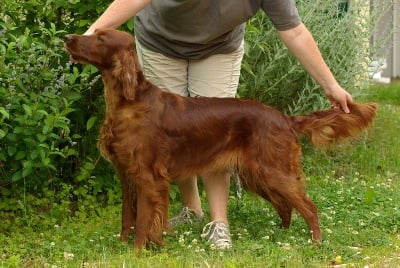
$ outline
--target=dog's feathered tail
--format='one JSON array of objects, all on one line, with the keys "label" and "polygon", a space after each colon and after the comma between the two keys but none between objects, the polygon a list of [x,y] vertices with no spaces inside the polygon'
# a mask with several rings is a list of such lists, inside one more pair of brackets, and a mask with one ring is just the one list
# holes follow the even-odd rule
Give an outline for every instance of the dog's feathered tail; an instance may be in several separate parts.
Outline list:
[{"label": "dog's feathered tail", "polygon": [[376,115],[377,105],[376,103],[370,103],[362,104],[350,103],[348,106],[351,112],[346,114],[342,110],[338,109],[321,110],[305,116],[292,116],[291,118],[295,132],[306,135],[314,145],[321,146],[327,144],[332,143],[356,136],[358,134],[369,126],[372,122]]}]

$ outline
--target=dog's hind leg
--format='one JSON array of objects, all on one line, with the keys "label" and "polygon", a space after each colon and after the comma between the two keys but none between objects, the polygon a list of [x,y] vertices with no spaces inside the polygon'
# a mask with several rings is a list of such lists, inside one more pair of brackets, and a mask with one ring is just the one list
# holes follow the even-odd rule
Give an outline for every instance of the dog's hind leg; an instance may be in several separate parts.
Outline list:
[{"label": "dog's hind leg", "polygon": [[[292,213],[293,208],[289,202],[284,198],[278,194],[274,194],[270,189],[268,185],[266,174],[261,176],[257,175],[252,172],[246,172],[246,175],[240,177],[242,181],[243,187],[246,191],[252,192],[259,195],[264,199],[270,202],[278,214],[281,219],[281,226],[285,228],[289,227],[291,223]],[[259,170],[259,168],[254,166],[254,170]],[[251,179],[245,179],[249,177]],[[253,179],[257,177],[259,179]]]},{"label": "dog's hind leg", "polygon": [[288,202],[287,200],[278,195],[274,195],[272,194],[270,195],[274,197],[272,199],[264,192],[260,193],[260,194],[264,199],[269,201],[273,206],[277,212],[281,219],[281,226],[285,228],[289,228],[291,223],[292,211],[292,207]]},{"label": "dog's hind leg", "polygon": [[285,174],[273,168],[269,167],[270,168],[263,168],[258,174],[258,178],[257,180],[260,188],[258,192],[262,197],[264,195],[259,192],[262,192],[268,193],[268,197],[282,219],[282,226],[287,227],[290,223],[292,207],[296,209],[304,219],[310,228],[312,240],[317,241],[321,240],[322,238],[317,210],[316,206],[306,194],[303,189],[302,183],[297,174],[292,173],[290,174]]},{"label": "dog's hind leg", "polygon": [[311,237],[313,241],[321,241],[322,237],[321,233],[317,207],[305,193],[297,175],[287,176],[283,181],[282,187],[276,188],[276,193],[282,197],[285,201],[297,210],[304,219],[309,227],[311,232]]}]

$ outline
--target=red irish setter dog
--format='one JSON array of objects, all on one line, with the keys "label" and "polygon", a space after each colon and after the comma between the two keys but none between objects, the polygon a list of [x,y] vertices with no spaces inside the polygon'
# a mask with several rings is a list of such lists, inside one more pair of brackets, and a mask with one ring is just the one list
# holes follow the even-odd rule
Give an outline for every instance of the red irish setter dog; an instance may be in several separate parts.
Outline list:
[{"label": "red irish setter dog", "polygon": [[106,116],[100,132],[99,146],[102,155],[114,165],[122,184],[123,195],[121,240],[126,242],[133,226],[135,230],[134,247],[143,247],[153,242],[163,244],[162,233],[167,227],[170,183],[182,181],[194,175],[200,175],[213,172],[228,171],[237,173],[240,177],[245,190],[257,194],[272,203],[282,221],[282,226],[289,227],[293,207],[297,210],[309,226],[313,241],[320,241],[322,238],[316,206],[303,190],[303,177],[300,165],[301,150],[298,140],[299,134],[306,134],[315,145],[322,145],[354,136],[369,126],[376,114],[377,105],[373,103],[365,104],[348,104],[351,111],[348,115],[338,109],[320,111],[304,116],[287,116],[272,108],[251,100],[228,98],[188,98],[162,91],[145,78],[139,65],[134,49],[134,38],[128,33],[110,29],[102,29],[89,36],[69,35],[65,36],[65,46],[73,61],[85,64],[92,64],[100,70],[105,86]]}]

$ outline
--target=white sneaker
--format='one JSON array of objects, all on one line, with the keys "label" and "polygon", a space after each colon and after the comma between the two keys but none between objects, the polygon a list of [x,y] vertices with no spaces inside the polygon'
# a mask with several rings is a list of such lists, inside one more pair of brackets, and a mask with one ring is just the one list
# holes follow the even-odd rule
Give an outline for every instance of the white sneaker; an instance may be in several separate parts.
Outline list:
[{"label": "white sneaker", "polygon": [[229,227],[228,227],[227,223],[226,223],[222,221],[212,221],[204,226],[202,235],[201,235],[207,242],[211,243],[212,248],[213,246],[218,249],[228,249],[232,247],[232,243],[230,237]]}]

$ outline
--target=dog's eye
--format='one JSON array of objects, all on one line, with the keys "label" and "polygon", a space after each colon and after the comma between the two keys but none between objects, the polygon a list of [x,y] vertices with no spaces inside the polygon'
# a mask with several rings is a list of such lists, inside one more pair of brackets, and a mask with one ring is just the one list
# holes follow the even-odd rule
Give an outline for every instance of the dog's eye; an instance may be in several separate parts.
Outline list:
[{"label": "dog's eye", "polygon": [[97,39],[101,42],[104,42],[104,38],[103,37],[99,35],[98,37],[97,35]]}]

